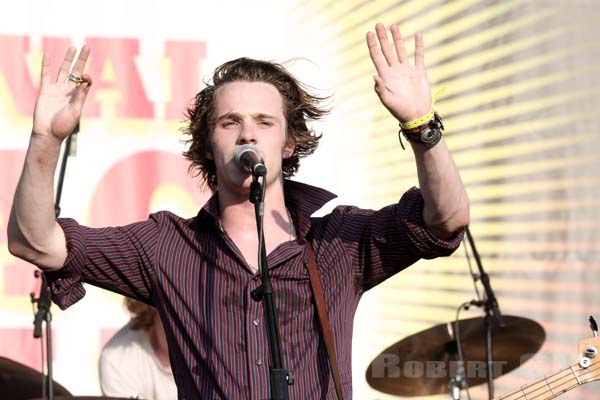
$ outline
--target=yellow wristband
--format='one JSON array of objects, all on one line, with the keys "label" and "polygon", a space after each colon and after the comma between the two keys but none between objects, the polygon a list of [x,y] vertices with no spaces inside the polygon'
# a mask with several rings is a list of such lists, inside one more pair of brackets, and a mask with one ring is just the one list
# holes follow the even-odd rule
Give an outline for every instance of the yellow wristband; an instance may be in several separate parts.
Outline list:
[{"label": "yellow wristband", "polygon": [[404,129],[411,129],[423,125],[428,122],[432,119],[434,115],[434,112],[433,107],[429,112],[422,117],[421,118],[402,123],[403,122],[400,122],[400,126]]},{"label": "yellow wristband", "polygon": [[410,129],[418,127],[430,121],[434,116],[435,110],[434,106],[438,98],[445,92],[446,88],[445,86],[442,86],[433,94],[432,99],[432,108],[428,113],[421,117],[417,119],[405,122],[400,122],[401,129]]}]

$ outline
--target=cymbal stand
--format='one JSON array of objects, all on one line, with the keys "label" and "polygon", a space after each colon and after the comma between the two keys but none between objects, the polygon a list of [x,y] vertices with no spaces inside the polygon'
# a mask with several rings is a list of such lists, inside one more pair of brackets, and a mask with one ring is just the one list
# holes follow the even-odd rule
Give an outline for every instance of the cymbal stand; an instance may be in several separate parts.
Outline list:
[{"label": "cymbal stand", "polygon": [[489,282],[489,277],[484,270],[472,236],[467,225],[466,231],[466,235],[473,253],[476,262],[479,270],[479,275],[472,278],[480,280],[485,290],[486,297],[483,303],[485,314],[484,321],[484,325],[486,349],[486,372],[488,388],[488,394],[489,400],[492,400],[494,396],[493,370],[492,343],[492,327],[494,318],[499,328],[504,328],[505,324],[503,317],[501,313],[494,293]]},{"label": "cymbal stand", "polygon": [[449,368],[449,382],[448,386],[450,390],[451,400],[461,400],[461,391],[466,389],[469,400],[470,400],[470,396],[468,393],[468,383],[465,375],[464,360],[460,345],[460,338],[458,321],[458,314],[468,303],[464,303],[458,308],[456,321],[452,323],[448,323],[448,330],[452,341],[445,344],[446,352],[450,357],[450,359],[456,361],[456,368]]}]

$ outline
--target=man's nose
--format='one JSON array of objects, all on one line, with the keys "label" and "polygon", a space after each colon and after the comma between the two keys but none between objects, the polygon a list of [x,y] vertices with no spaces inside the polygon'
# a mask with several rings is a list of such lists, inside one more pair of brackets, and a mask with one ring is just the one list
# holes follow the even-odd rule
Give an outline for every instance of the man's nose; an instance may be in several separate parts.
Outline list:
[{"label": "man's nose", "polygon": [[247,122],[243,122],[238,139],[239,143],[242,144],[248,143],[255,144],[256,142],[256,132],[254,127],[252,123]]}]

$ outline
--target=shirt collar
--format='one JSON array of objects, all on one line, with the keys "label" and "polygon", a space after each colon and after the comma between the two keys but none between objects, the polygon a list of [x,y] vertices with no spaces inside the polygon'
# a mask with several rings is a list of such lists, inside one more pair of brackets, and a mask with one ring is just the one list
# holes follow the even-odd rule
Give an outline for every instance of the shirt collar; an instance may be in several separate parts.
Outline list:
[{"label": "shirt collar", "polygon": [[[284,180],[284,191],[285,203],[295,222],[297,230],[303,238],[308,232],[310,228],[310,218],[312,214],[321,208],[328,202],[338,196],[324,189],[296,181]],[[215,192],[200,210],[197,217],[200,222],[206,219],[212,220],[216,224],[219,219],[219,213],[218,192]]]}]

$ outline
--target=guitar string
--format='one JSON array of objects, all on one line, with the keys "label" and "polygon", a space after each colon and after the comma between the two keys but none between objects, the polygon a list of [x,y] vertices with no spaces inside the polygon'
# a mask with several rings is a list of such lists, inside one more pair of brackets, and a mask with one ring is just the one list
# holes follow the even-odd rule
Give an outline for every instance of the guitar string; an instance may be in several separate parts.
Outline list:
[{"label": "guitar string", "polygon": [[[552,377],[562,374],[564,375],[556,379],[552,380],[546,384],[540,382],[543,380],[539,380],[530,385],[529,388],[537,384],[541,384],[541,386],[534,390],[532,390],[528,393],[524,391],[524,387],[512,393],[512,394],[516,394],[522,391],[524,395],[519,395],[519,397],[513,400],[520,399],[534,400],[542,396],[545,398],[555,398],[562,394],[587,382],[589,380],[581,381],[579,375],[573,374],[573,370],[575,373],[583,371],[592,372],[599,368],[590,369],[589,367],[585,369],[581,368],[573,369],[572,371],[570,367],[562,370],[553,375]],[[550,383],[555,384],[563,379],[567,378],[567,380],[558,384],[562,386],[575,378],[576,384],[560,389],[560,392],[556,393],[551,390]],[[550,397],[545,396],[550,392]],[[543,387],[544,391],[540,393],[540,392]],[[497,400],[503,399],[501,398]]]},{"label": "guitar string", "polygon": [[[584,380],[578,379],[582,377],[576,373],[584,370],[587,374],[600,370],[600,363],[592,364],[592,366],[596,368],[582,368],[576,363],[577,369],[569,367],[559,371],[545,378],[538,380],[527,386],[530,388],[538,384],[542,385],[536,389],[529,392],[530,393],[524,392],[525,387],[522,387],[507,394],[499,397],[495,400],[504,400],[509,398],[509,396],[517,395],[520,397],[513,398],[513,400],[522,399],[533,400],[549,393],[552,395],[545,398],[553,398],[581,385],[588,382],[592,381],[593,379]],[[570,380],[576,379],[577,383],[564,389],[560,389],[562,392],[554,393],[550,388],[550,384],[554,384],[566,378],[569,379],[560,385],[566,384]],[[547,381],[547,378],[554,378],[562,374],[563,375],[553,380]],[[543,388],[549,388],[542,392],[535,394]],[[546,384],[542,382],[546,380]],[[521,391],[524,394],[520,394]]]}]

